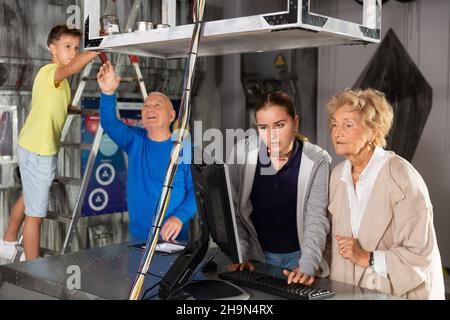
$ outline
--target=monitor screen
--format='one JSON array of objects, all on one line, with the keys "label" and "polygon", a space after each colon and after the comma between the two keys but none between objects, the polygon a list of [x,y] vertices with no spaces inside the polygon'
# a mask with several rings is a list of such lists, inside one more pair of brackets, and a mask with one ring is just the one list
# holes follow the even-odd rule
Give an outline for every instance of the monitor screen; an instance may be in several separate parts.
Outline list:
[{"label": "monitor screen", "polygon": [[[195,161],[191,166],[191,170],[194,186],[198,212],[198,219],[191,219],[189,242],[186,248],[181,253],[161,281],[159,295],[161,299],[170,299],[173,293],[185,286],[206,255],[208,248],[210,236],[232,263],[241,263],[242,259],[233,202],[227,165],[216,161],[199,148],[194,148],[194,160],[202,159],[202,161]],[[199,219],[198,229],[196,226]]]},{"label": "monitor screen", "polygon": [[[191,169],[196,197],[198,212],[201,220],[206,222],[213,241],[218,245],[221,251],[225,253],[232,263],[241,263],[242,259],[236,222],[236,216],[235,214],[227,165],[219,162],[211,157],[202,150],[198,148],[194,148],[194,159],[198,159],[202,159],[201,164],[192,164]],[[197,157],[201,155],[201,158]]]}]

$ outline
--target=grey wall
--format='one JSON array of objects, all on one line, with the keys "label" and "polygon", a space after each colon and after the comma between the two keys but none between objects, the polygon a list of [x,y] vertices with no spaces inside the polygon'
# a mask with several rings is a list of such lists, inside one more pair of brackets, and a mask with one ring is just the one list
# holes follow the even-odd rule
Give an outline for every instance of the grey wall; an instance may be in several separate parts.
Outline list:
[{"label": "grey wall", "polygon": [[74,4],[80,1],[74,0],[55,1],[41,0],[26,1],[6,0],[0,1],[0,39],[2,39],[2,44],[0,47],[0,57],[7,57],[37,59],[48,59],[48,55],[45,42],[49,31],[52,26],[66,21],[66,10],[69,5]]},{"label": "grey wall", "polygon": [[[241,61],[241,68],[246,77],[253,81],[257,80],[262,89],[273,90],[273,88],[264,88],[264,81],[269,80],[276,80],[281,82],[280,90],[287,92],[294,99],[296,111],[300,118],[300,132],[314,143],[316,142],[317,86],[317,48],[303,48],[305,49],[272,51],[272,52],[251,53],[243,54]],[[247,103],[247,110],[246,129],[249,127],[254,127],[254,107],[256,102],[253,96]],[[282,72],[280,67],[275,67],[275,61],[278,54],[282,54],[285,58],[286,64]]]},{"label": "grey wall", "polygon": [[[428,186],[434,209],[434,221],[443,263],[447,268],[450,264],[450,198],[450,91],[449,85],[450,73],[449,59],[450,55],[450,0],[420,0],[407,4],[391,0],[383,6],[382,23],[382,36],[391,28],[393,29],[422,73],[433,89],[433,102],[432,109],[412,161],[413,165],[422,175]],[[334,47],[319,48],[318,119],[318,138],[319,144],[326,148],[333,156],[333,166],[342,160],[334,155],[333,149],[329,136],[325,107],[328,98],[339,91],[353,86],[376,49],[377,45],[368,46]],[[345,0],[338,0],[322,4],[321,12],[344,19],[354,21],[361,17],[361,6],[354,1]]]}]

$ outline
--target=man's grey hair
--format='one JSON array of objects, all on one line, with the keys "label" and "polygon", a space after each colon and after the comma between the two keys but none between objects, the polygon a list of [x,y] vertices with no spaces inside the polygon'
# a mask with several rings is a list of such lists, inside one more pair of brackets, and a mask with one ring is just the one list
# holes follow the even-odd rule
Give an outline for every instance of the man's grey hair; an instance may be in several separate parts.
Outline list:
[{"label": "man's grey hair", "polygon": [[163,93],[158,91],[154,91],[150,93],[149,93],[147,98],[153,95],[157,95],[163,97],[168,103],[172,110],[175,110],[173,105],[169,97]]}]

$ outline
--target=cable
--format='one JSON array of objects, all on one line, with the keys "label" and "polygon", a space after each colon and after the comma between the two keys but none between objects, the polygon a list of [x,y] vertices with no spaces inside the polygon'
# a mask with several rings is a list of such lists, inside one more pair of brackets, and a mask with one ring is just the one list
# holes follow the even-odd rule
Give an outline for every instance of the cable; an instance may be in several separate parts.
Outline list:
[{"label": "cable", "polygon": [[[182,98],[179,118],[181,121],[181,133],[187,130],[190,114],[190,93],[197,55],[191,54],[198,51],[202,22],[206,0],[198,0],[194,2],[195,10],[193,10],[195,14],[195,24],[190,46],[190,53],[188,58],[187,69],[183,81],[186,81],[183,85],[183,89],[189,89],[189,91],[185,90]],[[158,236],[158,228],[152,228],[147,239],[144,251],[135,280],[132,285],[129,297],[130,300],[138,299],[147,272],[155,251],[154,245],[156,237]],[[171,192],[169,188],[164,187],[161,192],[156,213],[152,221],[157,221],[156,225],[160,226],[164,218],[170,199]],[[178,166],[177,161],[179,156],[179,152],[170,161],[166,173],[165,181],[171,186]],[[184,135],[180,135],[177,139],[179,142],[183,142]],[[172,150],[180,151],[175,145]]]},{"label": "cable", "polygon": [[[150,288],[145,291],[141,299],[142,300],[144,300],[145,297],[148,292],[153,289],[161,283],[161,281],[159,281]],[[151,272],[147,272],[147,274],[154,276],[160,279],[164,278],[163,277],[163,276],[158,275]],[[157,294],[154,295],[148,298],[149,299],[151,299],[157,295]]]},{"label": "cable", "polygon": [[[161,281],[158,281],[158,282],[144,292],[143,296],[142,296],[141,300],[145,300],[145,297],[148,292],[153,289],[161,283]],[[149,298],[150,299],[156,296],[157,294],[154,295]]]},{"label": "cable", "polygon": [[159,294],[157,293],[153,295],[148,298],[148,300],[150,300],[157,296]]},{"label": "cable", "polygon": [[146,273],[152,276],[154,276],[161,279],[164,277],[150,272],[149,271]]},{"label": "cable", "polygon": [[[170,300],[173,294],[179,291],[185,287],[189,282],[188,280],[182,287],[178,288],[169,294],[166,300]],[[208,257],[207,261],[203,264],[203,265],[209,262],[214,259],[214,258],[217,254],[219,251],[219,247],[217,247],[214,253]],[[198,274],[202,269],[200,266],[197,271],[189,277],[192,278],[193,278],[198,275]],[[197,281],[199,280],[195,280],[193,281]]]}]

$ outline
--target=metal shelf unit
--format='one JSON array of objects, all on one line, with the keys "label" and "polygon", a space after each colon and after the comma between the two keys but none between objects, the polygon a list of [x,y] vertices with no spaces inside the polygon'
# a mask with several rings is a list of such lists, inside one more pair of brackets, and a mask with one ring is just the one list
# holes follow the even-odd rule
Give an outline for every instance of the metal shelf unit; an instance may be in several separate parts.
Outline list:
[{"label": "metal shelf unit", "polygon": [[[256,52],[333,45],[345,45],[375,43],[379,43],[380,39],[381,15],[381,0],[364,0],[362,25],[355,23],[310,12],[309,0],[287,0],[288,11],[205,22],[198,56],[209,56],[251,52]],[[190,39],[194,28],[194,24],[175,26],[167,28],[131,32],[107,36],[99,36],[100,24],[100,0],[95,0],[85,1],[85,34],[84,45],[86,50],[99,50],[127,54],[168,59],[186,57]]]}]

